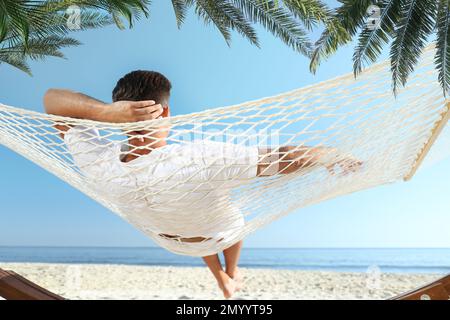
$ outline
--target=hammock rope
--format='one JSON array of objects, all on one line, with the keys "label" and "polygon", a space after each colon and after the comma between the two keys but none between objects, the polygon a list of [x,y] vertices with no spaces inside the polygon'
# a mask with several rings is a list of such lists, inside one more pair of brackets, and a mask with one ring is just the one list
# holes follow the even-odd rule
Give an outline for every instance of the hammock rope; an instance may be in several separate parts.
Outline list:
[{"label": "hammock rope", "polygon": [[[391,93],[388,61],[368,68],[356,79],[350,74],[272,97],[186,115],[136,123],[111,124],[44,114],[0,104],[0,143],[34,162],[100,203],[143,232],[161,246],[175,253],[196,256],[204,256],[219,252],[273,221],[300,208],[339,196],[412,177],[447,122],[450,113],[436,76],[433,63],[434,48],[430,47],[425,50],[419,65],[406,86],[395,98]],[[128,163],[121,162],[117,154],[126,155],[131,147],[126,133],[144,131],[147,138],[157,132],[168,131],[167,147],[156,149]],[[291,163],[302,163],[301,168],[289,174],[278,174],[273,169],[287,161],[286,155],[280,152],[280,147],[291,147],[292,154],[303,154],[300,158],[290,159]],[[349,172],[339,163],[346,163],[350,158],[359,163],[357,168]],[[72,127],[64,140],[55,126],[62,124]],[[255,175],[257,162],[269,164],[259,177]],[[68,141],[69,132],[77,133],[71,147]],[[314,155],[312,150],[326,150],[319,156]],[[197,237],[202,240],[193,242],[185,240]]]}]

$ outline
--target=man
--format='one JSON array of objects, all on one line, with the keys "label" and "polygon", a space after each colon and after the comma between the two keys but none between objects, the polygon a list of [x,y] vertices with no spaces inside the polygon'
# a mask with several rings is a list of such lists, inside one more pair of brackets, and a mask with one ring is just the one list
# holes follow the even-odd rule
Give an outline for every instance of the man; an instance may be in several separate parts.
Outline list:
[{"label": "man", "polygon": [[[230,297],[242,286],[238,263],[243,241],[233,242],[233,234],[245,225],[243,215],[229,202],[230,190],[235,187],[247,183],[254,177],[278,174],[287,174],[322,163],[331,173],[337,164],[345,171],[354,170],[361,163],[350,158],[338,159],[336,149],[282,146],[272,150],[208,141],[196,141],[180,144],[167,144],[168,128],[162,127],[157,130],[136,130],[124,132],[127,137],[126,144],[117,144],[101,136],[97,130],[83,126],[71,126],[62,122],[56,126],[81,172],[95,182],[98,189],[124,212],[129,212],[127,219],[146,233],[156,235],[156,240],[160,245],[182,254],[189,254],[188,248],[215,241],[222,244],[227,248],[223,251],[226,267],[224,271],[218,254],[204,256],[203,259],[215,277],[225,297]],[[159,119],[170,116],[169,103],[172,85],[169,80],[160,73],[151,71],[133,71],[119,80],[113,92],[113,103],[108,104],[82,94],[66,90],[51,89],[45,94],[44,103],[47,113],[67,117],[114,123],[128,123]]]}]

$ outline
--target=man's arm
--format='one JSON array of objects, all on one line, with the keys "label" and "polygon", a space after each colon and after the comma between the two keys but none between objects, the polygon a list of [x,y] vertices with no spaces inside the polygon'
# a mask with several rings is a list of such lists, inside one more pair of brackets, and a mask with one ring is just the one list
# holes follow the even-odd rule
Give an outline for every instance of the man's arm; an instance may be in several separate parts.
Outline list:
[{"label": "man's arm", "polygon": [[323,147],[309,147],[303,146],[299,147],[291,146],[283,146],[273,150],[268,150],[261,155],[262,156],[258,164],[257,176],[270,176],[278,174],[289,174],[297,171],[301,169],[309,168],[314,166],[323,165],[330,173],[334,173],[334,168],[337,164],[346,174],[350,171],[356,171],[356,169],[362,165],[362,162],[350,157],[340,157],[336,149]]},{"label": "man's arm", "polygon": [[[58,89],[49,89],[44,96],[44,103],[45,109],[48,114],[81,119],[86,119],[104,122],[118,123],[135,122],[156,119],[160,117],[163,112],[163,107],[153,101],[120,101],[109,104],[103,102],[83,94],[68,90]],[[70,128],[66,125],[59,125],[54,126],[63,133]]]}]

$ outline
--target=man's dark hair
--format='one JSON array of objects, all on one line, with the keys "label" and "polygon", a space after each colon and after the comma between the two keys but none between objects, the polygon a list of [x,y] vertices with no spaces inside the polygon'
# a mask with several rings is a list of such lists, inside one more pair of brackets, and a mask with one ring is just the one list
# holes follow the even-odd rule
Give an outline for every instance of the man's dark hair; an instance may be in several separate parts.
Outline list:
[{"label": "man's dark hair", "polygon": [[134,71],[127,74],[117,82],[116,86],[113,91],[113,101],[132,101],[153,100],[157,103],[162,103],[169,97],[171,88],[172,87],[170,82],[163,74],[153,71],[149,71],[137,70],[139,71]]}]

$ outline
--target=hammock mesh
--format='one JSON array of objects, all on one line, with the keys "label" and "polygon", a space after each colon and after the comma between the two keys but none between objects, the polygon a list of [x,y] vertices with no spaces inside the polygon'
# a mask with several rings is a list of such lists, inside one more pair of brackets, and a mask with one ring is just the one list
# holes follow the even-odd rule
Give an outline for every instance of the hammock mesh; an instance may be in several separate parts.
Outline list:
[{"label": "hammock mesh", "polygon": [[[392,96],[389,61],[369,68],[356,79],[351,74],[272,97],[197,113],[138,123],[112,124],[54,116],[7,106],[0,104],[0,143],[41,166],[105,206],[151,238],[158,244],[175,253],[196,256],[204,256],[219,252],[256,230],[297,209],[339,196],[403,179],[409,175],[417,163],[419,155],[430,140],[437,124],[449,113],[433,65],[434,48],[428,48],[424,53],[420,63],[408,84],[396,97]],[[62,123],[87,130],[95,128],[103,139],[110,141],[112,146],[120,143],[127,146],[128,140],[124,133],[144,129],[152,132],[170,127],[170,134],[166,140],[168,144],[184,145],[200,140],[272,149],[274,162],[284,160],[274,152],[278,146],[311,147],[327,147],[337,151],[333,157],[322,157],[291,174],[273,174],[241,180],[235,184],[228,180],[219,185],[200,180],[193,170],[192,177],[180,181],[176,171],[150,176],[143,180],[135,177],[132,165],[119,176],[114,172],[100,177],[88,174],[79,165],[54,126]],[[183,165],[201,171],[219,165],[225,169],[236,164],[231,159],[224,159],[220,153],[214,161],[201,162],[201,155],[192,154]],[[353,172],[347,172],[337,167],[334,173],[329,170],[339,158],[346,159],[351,156],[363,163]],[[227,231],[221,240],[206,238],[208,229]],[[193,235],[192,230],[197,230],[201,241],[189,242],[182,239]],[[98,166],[109,166],[110,162],[121,159],[95,159]],[[157,158],[162,164],[174,155],[163,153],[164,157]],[[94,146],[99,137],[93,137],[89,144]],[[186,202],[196,210],[184,210]]]}]

